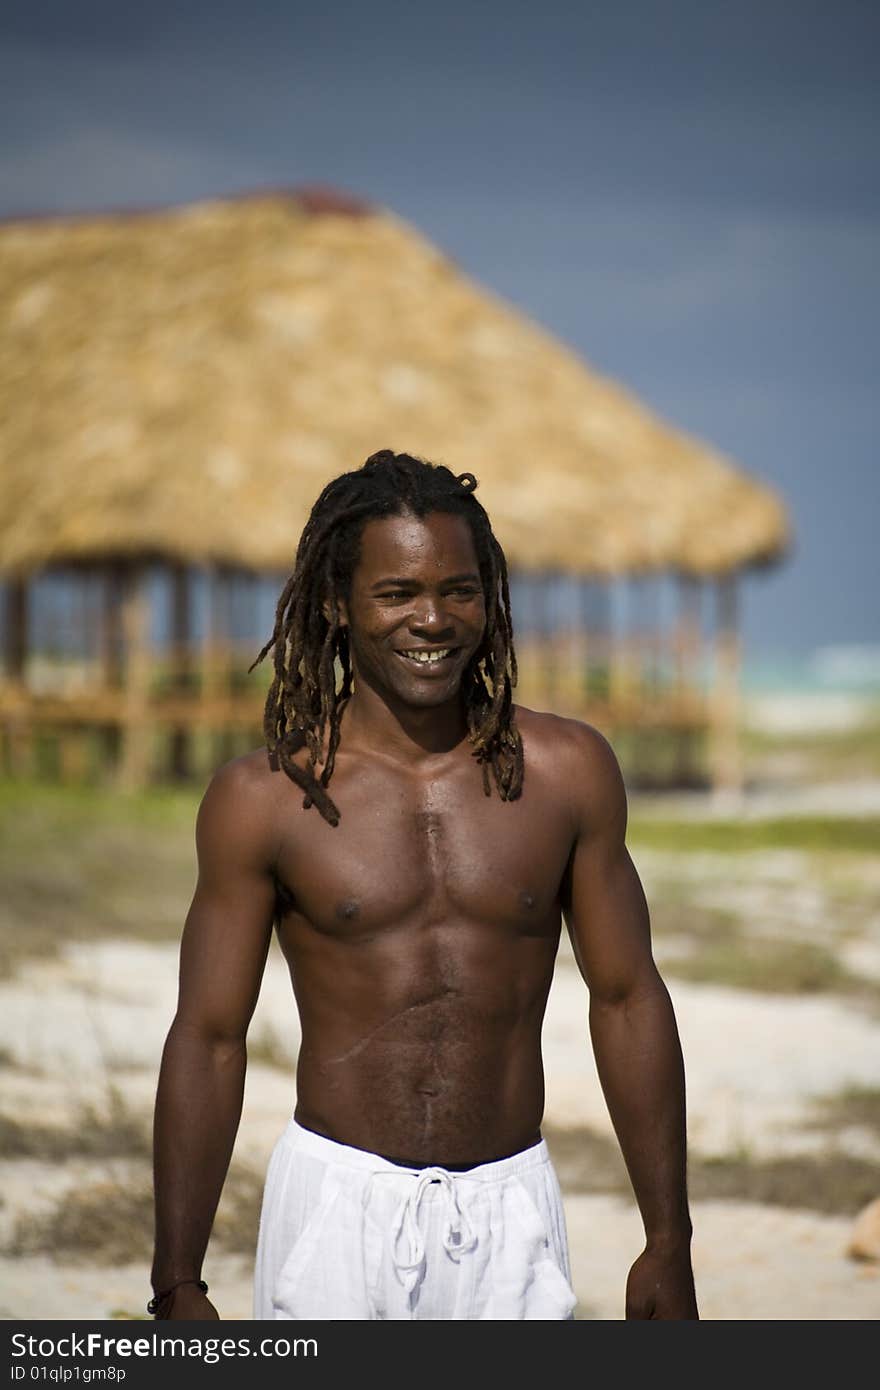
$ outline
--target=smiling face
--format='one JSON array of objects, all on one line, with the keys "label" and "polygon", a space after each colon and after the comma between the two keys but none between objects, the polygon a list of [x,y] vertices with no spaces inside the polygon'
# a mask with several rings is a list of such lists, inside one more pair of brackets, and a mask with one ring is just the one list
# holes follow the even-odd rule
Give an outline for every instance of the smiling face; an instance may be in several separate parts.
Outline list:
[{"label": "smiling face", "polygon": [[470,526],[462,516],[433,511],[422,519],[409,513],[368,521],[364,527],[348,600],[340,604],[349,632],[349,645],[355,677],[381,694],[396,696],[410,706],[435,706],[447,702],[457,693],[464,670],[481,645],[486,619],[483,589]]}]

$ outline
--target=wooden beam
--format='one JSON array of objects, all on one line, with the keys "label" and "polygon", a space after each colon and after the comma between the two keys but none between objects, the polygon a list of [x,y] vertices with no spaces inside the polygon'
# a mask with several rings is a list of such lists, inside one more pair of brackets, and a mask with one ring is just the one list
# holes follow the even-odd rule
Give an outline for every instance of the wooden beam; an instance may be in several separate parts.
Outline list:
[{"label": "wooden beam", "polygon": [[[171,595],[170,630],[172,675],[171,686],[185,696],[191,685],[193,665],[191,606],[191,572],[188,565],[179,561],[172,564],[170,570]],[[192,773],[192,744],[189,732],[184,724],[172,729],[169,742],[169,770],[173,779],[185,779]]]}]

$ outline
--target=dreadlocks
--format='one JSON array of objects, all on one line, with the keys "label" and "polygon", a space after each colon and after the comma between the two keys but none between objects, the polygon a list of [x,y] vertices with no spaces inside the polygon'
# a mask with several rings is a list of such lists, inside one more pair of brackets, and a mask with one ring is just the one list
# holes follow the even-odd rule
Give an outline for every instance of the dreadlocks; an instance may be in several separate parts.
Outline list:
[{"label": "dreadlocks", "polygon": [[[353,691],[347,628],[340,626],[339,595],[347,599],[358,560],[361,534],[366,521],[409,512],[420,518],[437,511],[462,516],[470,526],[480,570],[486,609],[484,640],[462,676],[462,691],[469,738],[482,769],[484,793],[490,795],[489,767],[502,800],[514,800],[520,795],[523,778],[523,747],[512,713],[512,686],[517,682],[506,560],[485,511],[473,494],[478,482],[470,472],[456,476],[446,467],[386,449],[372,455],[361,468],[341,475],[326,485],[313,507],[298,546],[294,569],[279,598],[273,634],[249,669],[253,670],[273,647],[274,676],[266,700],[263,727],[271,764],[282,768],[305,793],[303,807],[314,805],[331,825],[338,825],[339,812],[326,790],[333,771],[339,740],[342,709]],[[309,754],[306,770],[298,766],[292,756],[305,745]],[[337,689],[337,661],[342,683]]]}]

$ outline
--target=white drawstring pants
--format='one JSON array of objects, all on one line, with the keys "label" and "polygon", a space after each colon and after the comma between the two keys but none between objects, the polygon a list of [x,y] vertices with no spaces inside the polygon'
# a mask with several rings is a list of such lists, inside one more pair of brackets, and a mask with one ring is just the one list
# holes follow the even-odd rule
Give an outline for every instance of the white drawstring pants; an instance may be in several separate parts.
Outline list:
[{"label": "white drawstring pants", "polygon": [[558,1182],[544,1141],[507,1158],[458,1173],[433,1166],[420,1170],[399,1166],[368,1152],[328,1140],[291,1121],[272,1153],[263,1199],[255,1273],[254,1318],[349,1320],[405,1319],[570,1320],[577,1299],[571,1288],[565,1222]]}]

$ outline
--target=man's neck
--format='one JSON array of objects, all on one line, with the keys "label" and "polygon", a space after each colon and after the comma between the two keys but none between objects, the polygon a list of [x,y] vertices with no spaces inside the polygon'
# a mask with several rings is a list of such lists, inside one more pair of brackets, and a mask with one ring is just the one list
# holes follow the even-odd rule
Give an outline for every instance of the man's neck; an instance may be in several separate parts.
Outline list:
[{"label": "man's neck", "polygon": [[415,765],[430,757],[450,752],[463,741],[467,733],[467,724],[460,695],[443,705],[426,708],[415,708],[379,694],[364,683],[359,683],[343,711],[341,730],[341,747],[360,747],[384,754],[404,763]]}]

